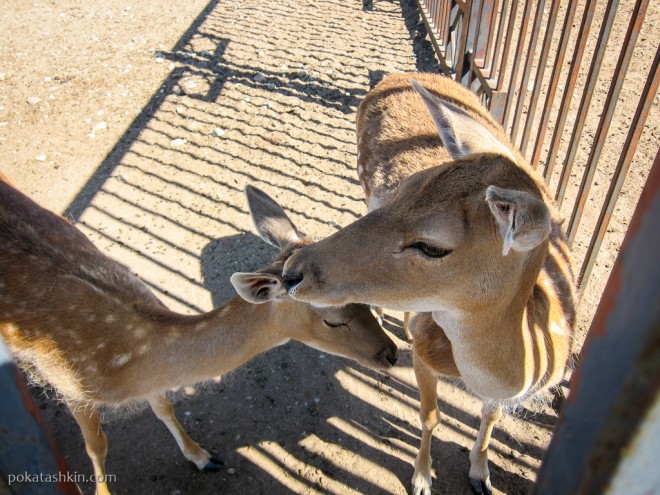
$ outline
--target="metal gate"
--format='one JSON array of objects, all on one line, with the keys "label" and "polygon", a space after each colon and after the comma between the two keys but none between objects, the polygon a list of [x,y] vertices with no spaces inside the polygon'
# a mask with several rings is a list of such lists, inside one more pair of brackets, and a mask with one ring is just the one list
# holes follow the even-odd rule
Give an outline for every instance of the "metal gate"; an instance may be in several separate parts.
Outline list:
[{"label": "metal gate", "polygon": [[[635,0],[634,6],[623,8],[619,1],[503,0],[416,0],[444,72],[477,93],[509,133],[513,142],[542,174],[567,219],[566,232],[577,260],[581,260],[579,287],[584,291],[635,156],[658,90],[659,35],[648,36],[654,56],[641,56],[635,53],[649,7],[649,0]],[[660,436],[659,350],[660,272],[656,267],[659,246],[660,157],[657,137],[644,142],[646,166],[654,162],[616,264],[605,271],[603,279],[612,273],[604,293],[597,292],[598,309],[591,325],[579,365],[571,382],[571,393],[561,412],[533,493],[651,493],[657,490],[660,477],[643,469],[653,464],[653,448]],[[637,87],[634,100],[621,91],[634,59],[643,67],[642,76],[635,79]],[[622,134],[616,151],[604,154],[604,148],[614,129]],[[601,195],[594,194],[597,174],[607,168]],[[611,36],[616,20],[624,25],[618,38]],[[617,105],[628,111],[615,118]],[[597,38],[589,31],[601,23]],[[575,244],[580,235],[584,240],[580,250]],[[657,25],[657,19],[649,18],[647,24]]]},{"label": "metal gate", "polygon": [[[614,23],[625,15],[617,0],[610,0],[605,3],[592,0],[564,2],[557,0],[416,0],[444,72],[480,95],[493,114],[509,132],[513,142],[543,174],[568,221],[566,228],[569,244],[575,242],[621,91],[649,6],[649,0],[636,0],[622,41],[610,39]],[[627,122],[616,124],[628,126],[628,132],[613,170],[609,189],[602,199],[597,221],[586,227],[584,247],[573,251],[581,262],[579,284],[583,289],[590,276],[625,178],[629,170],[658,88],[658,64],[660,53],[656,44],[654,57],[643,62],[650,69],[641,89],[634,113]],[[598,103],[593,98],[599,76],[611,79],[606,97]],[[594,133],[587,158],[576,160],[585,132]],[[568,195],[571,176],[581,174],[580,184],[575,184],[575,191]],[[588,45],[594,42],[591,29],[598,22],[602,23],[594,48]],[[608,72],[604,70],[604,59],[613,61],[617,48],[616,66]],[[599,113],[601,118],[589,128],[587,118]],[[647,162],[653,161],[654,151]],[[579,96],[579,107],[574,107]],[[572,119],[572,129],[567,128]]]}]

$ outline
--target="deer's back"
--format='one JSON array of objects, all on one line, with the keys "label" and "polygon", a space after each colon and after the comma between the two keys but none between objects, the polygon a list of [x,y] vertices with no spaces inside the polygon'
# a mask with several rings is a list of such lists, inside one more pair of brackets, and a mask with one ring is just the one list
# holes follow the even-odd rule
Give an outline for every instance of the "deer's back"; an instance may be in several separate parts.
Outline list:
[{"label": "deer's back", "polygon": [[130,342],[122,342],[121,332],[137,318],[135,309],[141,305],[150,306],[160,303],[147,287],[123,266],[101,253],[82,232],[63,218],[41,207],[11,186],[0,177],[0,331],[12,351],[22,364],[35,371],[37,378],[50,382],[64,395],[71,398],[80,398],[88,388],[80,379],[79,364],[88,358],[86,366],[96,367],[91,358],[100,358],[106,348],[110,356],[121,356],[121,345],[130,346]]},{"label": "deer's back", "polygon": [[376,203],[370,210],[387,201],[388,196],[395,192],[400,182],[411,174],[446,162],[451,160],[440,139],[435,126],[422,100],[412,89],[411,80],[416,79],[427,89],[444,100],[457,106],[481,122],[504,144],[512,148],[509,139],[475,95],[452,80],[435,74],[407,73],[389,75],[368,93],[358,109],[357,122],[358,157],[358,175],[365,192],[368,206],[372,200]]}]

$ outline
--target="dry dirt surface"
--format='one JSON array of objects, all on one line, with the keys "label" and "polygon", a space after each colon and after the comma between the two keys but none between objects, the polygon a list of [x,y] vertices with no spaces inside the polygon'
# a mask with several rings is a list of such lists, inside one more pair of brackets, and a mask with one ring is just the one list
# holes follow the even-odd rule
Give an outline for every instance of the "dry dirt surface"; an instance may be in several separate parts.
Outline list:
[{"label": "dry dirt surface", "polygon": [[[74,221],[102,251],[126,264],[174,310],[191,313],[209,310],[233,296],[228,276],[264,266],[275,253],[254,234],[243,194],[245,184],[255,184],[279,200],[302,230],[321,239],[366,213],[354,167],[356,106],[374,82],[391,71],[438,70],[412,0],[390,1],[330,0],[226,1],[190,0],[186,2],[109,0],[101,2],[5,0],[0,20],[0,170],[33,199]],[[118,494],[287,494],[404,494],[408,490],[419,440],[418,399],[409,346],[403,339],[400,314],[388,313],[386,327],[401,347],[400,362],[389,374],[373,371],[293,342],[266,353],[215,383],[181,392],[174,409],[189,435],[224,459],[223,471],[201,474],[184,459],[166,428],[145,408],[109,413],[105,430],[109,439],[107,471],[117,477],[110,490]],[[556,417],[552,408],[541,402],[500,420],[492,442],[490,466],[495,493],[526,493],[531,489]],[[468,451],[477,432],[480,401],[454,383],[440,382],[440,407],[444,414],[433,443],[434,493],[470,494]],[[79,429],[68,412],[48,391],[34,386],[34,396],[73,472],[92,474]],[[93,493],[93,484],[81,483],[84,493]]]}]

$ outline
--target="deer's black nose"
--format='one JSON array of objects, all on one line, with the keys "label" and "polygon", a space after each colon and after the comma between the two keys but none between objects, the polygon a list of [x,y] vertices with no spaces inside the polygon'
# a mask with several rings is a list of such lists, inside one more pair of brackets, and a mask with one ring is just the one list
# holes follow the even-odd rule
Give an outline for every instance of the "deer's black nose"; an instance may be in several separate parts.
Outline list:
[{"label": "deer's black nose", "polygon": [[303,274],[295,272],[288,272],[283,274],[283,282],[285,287],[287,291],[289,291],[300,283],[303,279]]}]

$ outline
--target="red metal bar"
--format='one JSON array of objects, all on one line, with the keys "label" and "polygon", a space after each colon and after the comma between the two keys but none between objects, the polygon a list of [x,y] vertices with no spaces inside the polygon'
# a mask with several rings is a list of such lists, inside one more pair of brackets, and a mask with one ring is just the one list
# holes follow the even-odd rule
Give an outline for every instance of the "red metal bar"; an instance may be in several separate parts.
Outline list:
[{"label": "red metal bar", "polygon": [[[503,86],[506,72],[506,67],[508,63],[509,51],[511,46],[511,42],[518,6],[518,0],[513,0],[511,11],[509,17],[509,21],[507,29],[507,32],[504,44],[504,49],[500,63],[500,66],[496,89],[497,91],[501,91]],[[502,119],[505,113],[502,112]]]},{"label": "red metal bar", "polygon": [[554,63],[550,82],[544,105],[541,121],[537,133],[531,164],[536,168],[538,164],[551,111],[551,107],[554,101],[562,68],[570,37],[571,28],[574,18],[578,2],[569,2],[569,7],[564,20],[561,37],[559,43],[559,48]]},{"label": "red metal bar", "polygon": [[578,112],[578,117],[574,126],[567,153],[561,173],[557,192],[555,198],[560,205],[563,202],[571,170],[585,123],[604,55],[607,48],[607,43],[616,14],[619,0],[609,0],[607,4],[605,16],[605,21],[601,27],[596,47],[596,52],[591,65],[583,93]]},{"label": "red metal bar", "polygon": [[611,218],[615,205],[628,172],[646,121],[660,82],[659,62],[660,58],[660,46],[657,51],[647,80],[634,116],[616,168],[598,220],[580,272],[579,286],[583,290],[587,283]]},{"label": "red metal bar", "polygon": [[[540,31],[544,6],[545,8],[545,0],[538,0],[536,11],[528,48],[521,82],[519,86],[519,92],[510,135],[512,141],[515,145],[520,124],[528,83],[532,68],[535,53]],[[541,61],[538,63],[542,66],[546,65]]]},{"label": "red metal bar", "polygon": [[[64,458],[59,450],[47,424],[33,400],[23,378],[14,365],[10,352],[1,336],[0,339],[0,390],[2,390],[2,401],[0,401],[0,493],[33,494],[81,494],[75,482],[75,473],[70,472]],[[20,481],[28,475],[39,481]],[[14,484],[7,484],[10,476],[16,477]]]},{"label": "red metal bar", "polygon": [[487,76],[495,81],[495,86],[497,86],[497,82],[500,78],[500,73],[497,69],[498,65],[500,48],[506,41],[503,42],[502,37],[506,21],[509,4],[508,0],[504,0],[499,16],[500,16],[496,34],[494,40],[494,49]]},{"label": "red metal bar", "polygon": [[577,200],[577,205],[573,209],[567,228],[567,239],[570,246],[575,238],[599,160],[614,112],[618,98],[646,14],[650,0],[637,0],[631,18],[625,38],[623,48],[620,54],[613,76],[614,80],[610,86],[590,154],[579,190]]},{"label": "red metal bar", "polygon": [[474,62],[479,68],[483,68],[484,66],[488,40],[490,36],[490,27],[492,23],[494,4],[494,0],[480,0],[480,7],[476,25],[474,49]]},{"label": "red metal bar", "polygon": [[417,7],[423,22],[427,30],[430,34],[430,38],[435,50],[438,55],[438,60],[440,65],[440,69],[445,75],[450,76],[452,68],[447,65],[446,60],[446,52],[447,48],[442,46],[441,43],[440,33],[436,30],[430,18],[430,14],[428,10],[425,0],[416,0]]},{"label": "red metal bar", "polygon": [[483,68],[489,78],[492,65],[492,57],[494,40],[498,40],[500,39],[495,37],[496,33],[496,21],[500,4],[499,0],[491,0],[492,4],[492,8],[490,18],[490,24],[488,28],[488,36],[486,40],[486,44],[484,57]]},{"label": "red metal bar", "polygon": [[[570,393],[563,406],[534,488],[532,495],[559,494],[589,495],[614,492],[607,489],[620,471],[616,468],[629,453],[640,427],[657,404],[660,396],[660,311],[660,265],[657,260],[660,249],[660,151],[656,157],[617,259],[600,302],[584,346],[581,361],[571,380]],[[644,477],[655,473],[640,469],[640,489],[635,493],[654,493],[653,488],[644,484]],[[648,459],[651,469],[655,469],[654,460]],[[628,486],[632,493],[639,487]]]},{"label": "red metal bar", "polygon": [[587,0],[580,28],[577,39],[577,45],[574,51],[567,80],[558,115],[558,120],[556,124],[547,157],[544,175],[547,183],[550,183],[551,178],[560,143],[578,76],[595,11],[597,0]]},{"label": "red metal bar", "polygon": [[517,75],[520,67],[529,21],[531,8],[532,4],[531,0],[526,0],[518,42],[514,59],[512,64],[513,68],[509,82],[507,98],[502,124],[505,129],[507,128],[509,117],[512,107],[512,102],[515,91]]},{"label": "red metal bar", "polygon": [[465,63],[465,59],[471,14],[472,1],[463,3],[459,1],[456,2],[462,13],[462,17],[460,39],[457,45],[457,63],[455,69],[455,80],[462,83],[463,75],[463,71]]},{"label": "red metal bar", "polygon": [[[559,7],[559,0],[552,0],[552,4],[548,19],[544,40],[540,56],[533,89],[529,105],[521,143],[520,148],[523,154],[526,154],[535,114],[540,94],[550,49]],[[574,4],[578,2],[570,2]]]}]

